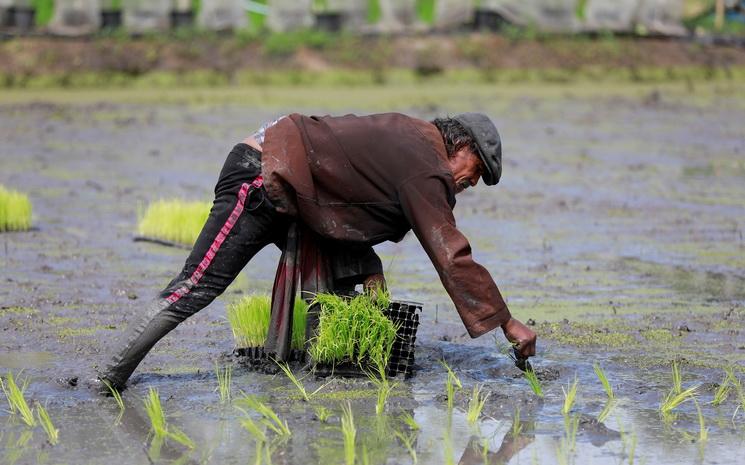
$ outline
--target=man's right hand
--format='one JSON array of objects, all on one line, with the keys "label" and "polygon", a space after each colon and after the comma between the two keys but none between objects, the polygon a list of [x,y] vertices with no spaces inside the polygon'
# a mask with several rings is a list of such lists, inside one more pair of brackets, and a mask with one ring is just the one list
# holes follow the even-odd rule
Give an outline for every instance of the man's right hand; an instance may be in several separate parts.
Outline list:
[{"label": "man's right hand", "polygon": [[506,338],[512,343],[516,350],[516,353],[527,359],[527,358],[535,355],[535,348],[537,336],[532,330],[518,320],[511,317],[502,327]]}]

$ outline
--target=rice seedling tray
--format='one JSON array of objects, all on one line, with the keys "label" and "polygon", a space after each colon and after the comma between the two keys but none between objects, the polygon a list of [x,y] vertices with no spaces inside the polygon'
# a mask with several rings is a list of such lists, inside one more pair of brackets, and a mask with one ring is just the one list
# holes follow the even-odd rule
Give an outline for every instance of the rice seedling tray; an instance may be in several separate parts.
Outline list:
[{"label": "rice seedling tray", "polygon": [[[389,307],[382,312],[398,327],[386,371],[388,376],[395,376],[402,375],[406,378],[413,376],[416,335],[419,323],[419,314],[422,310],[422,303],[404,301],[391,301]],[[316,364],[314,369],[316,376],[325,377],[332,375],[346,377],[367,377],[368,372],[375,373],[374,367],[366,367],[350,362],[342,362],[334,364]]]},{"label": "rice seedling tray", "polygon": [[[245,348],[238,348],[234,349],[234,356],[241,357],[241,361],[249,365],[263,365],[267,362],[275,363],[267,352],[266,352],[264,347],[247,347]],[[306,351],[301,349],[291,349],[289,355],[288,362],[304,362],[307,355]]]}]

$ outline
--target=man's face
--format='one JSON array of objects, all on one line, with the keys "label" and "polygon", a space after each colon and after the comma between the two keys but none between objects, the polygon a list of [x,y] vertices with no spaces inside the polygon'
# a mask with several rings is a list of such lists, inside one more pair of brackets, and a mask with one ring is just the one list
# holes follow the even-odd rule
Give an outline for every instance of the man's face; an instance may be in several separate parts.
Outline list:
[{"label": "man's face", "polygon": [[468,188],[477,184],[483,172],[484,167],[481,158],[467,147],[463,147],[454,153],[452,157],[448,160],[456,185],[456,194],[461,192]]}]

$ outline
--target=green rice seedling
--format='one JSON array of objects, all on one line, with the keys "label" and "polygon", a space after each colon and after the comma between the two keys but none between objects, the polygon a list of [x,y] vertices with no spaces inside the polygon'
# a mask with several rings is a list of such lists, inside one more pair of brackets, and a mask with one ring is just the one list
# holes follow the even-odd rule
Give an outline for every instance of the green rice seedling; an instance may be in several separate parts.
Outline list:
[{"label": "green rice seedling", "polygon": [[138,226],[138,233],[143,236],[182,244],[190,246],[195,242],[208,217],[212,205],[211,202],[187,202],[176,199],[169,200],[159,200],[150,204],[140,219]]},{"label": "green rice seedling", "polygon": [[[227,306],[227,316],[234,338],[236,346],[241,348],[250,347],[260,347],[264,345],[267,337],[271,315],[271,297],[267,295],[251,295],[243,298]],[[293,324],[290,348],[300,350],[304,348],[305,340],[305,330],[307,315],[307,304],[301,299],[296,299],[293,311]]]},{"label": "green rice seedling", "polygon": [[257,423],[250,417],[246,416],[247,417],[241,419],[240,424],[245,429],[256,439],[257,443],[261,443],[263,447],[263,445],[267,440],[265,429]]},{"label": "green rice seedling", "polygon": [[144,401],[145,409],[151,423],[151,430],[157,438],[161,438],[166,437],[168,433],[167,423],[158,392],[155,388],[151,387],[150,386],[148,394]]},{"label": "green rice seedling", "polygon": [[379,415],[383,414],[387,400],[390,394],[398,383],[390,383],[386,375],[386,371],[385,366],[379,365],[377,366],[378,376],[370,372],[367,372],[368,378],[375,384],[377,392],[376,401],[376,414]]},{"label": "green rice seedling", "polygon": [[196,445],[186,433],[175,427],[171,426],[170,425],[168,433],[168,438],[177,442],[190,449],[195,449]]},{"label": "green rice seedling", "polygon": [[357,431],[354,422],[353,414],[351,406],[351,403],[347,402],[342,408],[341,429],[343,437],[345,460],[346,465],[354,465],[356,458],[356,437]]},{"label": "green rice seedling", "polygon": [[455,394],[456,389],[458,390],[462,389],[462,384],[460,380],[457,376],[445,361],[441,359],[441,364],[447,369],[448,375],[446,381],[446,388],[448,411],[451,412],[454,406]]},{"label": "green rice seedling", "polygon": [[418,461],[416,452],[415,443],[417,437],[417,433],[418,432],[414,431],[409,434],[405,434],[400,431],[394,431],[394,435],[397,437],[407,450],[412,459],[412,460],[415,465]]},{"label": "green rice seedling", "polygon": [[51,420],[47,411],[41,404],[37,403],[36,408],[36,412],[40,423],[43,429],[47,434],[48,440],[50,444],[54,446],[58,443],[59,434],[59,430],[55,428]]},{"label": "green rice seedling", "polygon": [[103,384],[105,385],[111,394],[119,408],[119,415],[116,421],[117,424],[123,415],[125,409],[125,405],[122,397],[119,391],[115,388],[107,381],[102,379]]},{"label": "green rice seedling", "polygon": [[475,385],[473,388],[472,395],[469,401],[467,416],[468,424],[475,425],[478,421],[484,406],[490,395],[490,393],[483,393],[481,385]]},{"label": "green rice seedling", "polygon": [[231,399],[232,366],[225,366],[222,370],[218,365],[215,368],[218,384],[216,390],[219,394],[221,404],[229,403]]},{"label": "green rice seedling", "polygon": [[319,318],[318,335],[313,339],[309,351],[314,363],[335,364],[345,362],[355,363],[360,366],[387,366],[391,350],[399,328],[383,314],[383,304],[389,301],[386,293],[381,292],[375,296],[365,293],[350,299],[330,294],[318,294],[314,301],[320,304],[321,309]]},{"label": "green rice seedling", "polygon": [[569,416],[565,414],[564,421],[564,436],[561,440],[559,446],[559,453],[557,457],[559,459],[559,463],[571,463],[571,458],[576,450],[576,443],[579,421],[579,415]]},{"label": "green rice seedling", "polygon": [[705,424],[705,419],[698,401],[694,397],[693,401],[697,410],[698,421],[699,423],[699,436],[698,438],[699,442],[704,443],[708,440],[708,429]]},{"label": "green rice seedling", "polygon": [[0,376],[0,383],[2,383],[2,389],[6,396],[10,406],[10,410],[12,414],[18,413],[26,425],[30,427],[36,426],[36,420],[33,413],[33,408],[29,407],[24,395],[25,390],[28,385],[28,379],[24,380],[20,387],[17,384],[12,373],[8,372],[4,382]]},{"label": "green rice seedling", "polygon": [[745,389],[743,389],[742,382],[738,378],[733,375],[731,379],[736,391],[738,398],[738,404],[732,416],[732,421],[734,421],[740,409],[744,409],[742,410],[745,411]]},{"label": "green rice seedling", "polygon": [[314,411],[319,421],[323,423],[326,423],[330,417],[332,412],[324,406],[323,405],[319,405],[315,407],[314,406]]},{"label": "green rice seedling", "polygon": [[613,389],[608,378],[603,370],[597,362],[593,366],[594,370],[606,393],[608,399],[614,399],[614,394]]},{"label": "green rice seedling", "polygon": [[544,394],[539,380],[533,369],[530,368],[525,370],[524,375],[525,378],[532,390],[538,397],[543,398]]},{"label": "green rice seedling", "polygon": [[693,387],[683,390],[678,393],[675,392],[675,387],[669,392],[661,404],[659,409],[663,416],[669,415],[672,411],[674,409],[687,400],[693,398],[699,386],[693,386]]},{"label": "green rice seedling", "polygon": [[309,393],[306,389],[301,381],[294,374],[289,367],[287,363],[282,362],[275,360],[277,364],[296,387],[306,402],[310,402],[311,398],[313,397],[329,384],[327,383],[323,384],[314,391]]},{"label": "green rice seedling", "polygon": [[406,411],[402,411],[401,415],[401,419],[410,429],[415,431],[420,429],[421,428],[414,418],[410,413]]},{"label": "green rice seedling", "polygon": [[597,422],[604,423],[615,406],[617,400],[613,399],[608,399],[602,411],[597,415]]},{"label": "green rice seedling", "polygon": [[673,361],[671,371],[672,369],[672,376],[673,386],[672,390],[674,394],[680,394],[682,391],[682,378],[680,370],[678,366],[677,361]]},{"label": "green rice seedling", "polygon": [[564,403],[562,409],[562,414],[567,415],[570,413],[575,401],[578,387],[578,380],[576,375],[571,385],[565,390],[562,385],[562,391],[564,395]]},{"label": "green rice seedling", "polygon": [[716,406],[720,405],[725,402],[728,397],[731,390],[733,384],[730,380],[734,379],[734,374],[731,368],[727,368],[729,369],[725,369],[725,375],[722,381],[715,392],[713,399],[711,403]]},{"label": "green rice seedling", "polygon": [[635,461],[635,452],[637,445],[637,437],[636,433],[633,429],[629,435],[624,430],[623,425],[619,423],[618,428],[621,441],[622,445],[621,456],[626,456],[629,465],[633,465]]},{"label": "green rice seedling", "polygon": [[519,406],[517,406],[514,413],[511,428],[510,434],[513,439],[517,438],[521,434],[522,430],[521,414]]},{"label": "green rice seedling", "polygon": [[273,409],[253,396],[246,396],[240,400],[240,403],[245,405],[258,413],[262,416],[262,423],[280,437],[288,437],[292,434],[286,421],[282,421]]},{"label": "green rice seedling", "polygon": [[0,184],[0,232],[11,231],[25,231],[31,228],[32,205],[27,195],[4,187]]}]

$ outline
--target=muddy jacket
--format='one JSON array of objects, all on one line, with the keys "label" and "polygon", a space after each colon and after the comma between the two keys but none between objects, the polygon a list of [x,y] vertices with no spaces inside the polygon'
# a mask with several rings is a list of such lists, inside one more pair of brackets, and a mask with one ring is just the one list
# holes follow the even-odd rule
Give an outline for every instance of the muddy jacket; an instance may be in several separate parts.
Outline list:
[{"label": "muddy jacket", "polygon": [[357,244],[374,245],[387,240],[400,241],[409,230],[413,230],[435,267],[445,288],[452,299],[471,337],[477,337],[505,323],[511,317],[502,296],[487,270],[473,260],[469,243],[456,227],[452,209],[455,204],[455,182],[448,166],[445,146],[439,131],[432,123],[392,113],[359,117],[352,115],[340,117],[311,117],[295,114],[283,119],[267,130],[263,148],[262,169],[268,194],[279,210],[298,217],[310,228],[322,237]]}]

